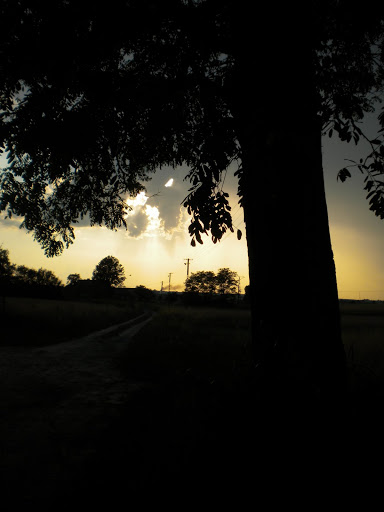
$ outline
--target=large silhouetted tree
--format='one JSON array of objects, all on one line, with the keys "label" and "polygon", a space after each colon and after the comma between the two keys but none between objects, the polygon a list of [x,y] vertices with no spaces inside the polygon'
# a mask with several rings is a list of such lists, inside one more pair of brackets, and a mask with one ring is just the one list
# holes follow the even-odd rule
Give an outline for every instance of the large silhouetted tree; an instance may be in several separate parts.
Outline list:
[{"label": "large silhouetted tree", "polygon": [[[357,122],[372,108],[383,81],[383,8],[368,0],[364,8],[345,0],[270,3],[254,12],[251,1],[213,0],[114,1],[106,11],[102,3],[53,0],[48,3],[4,0],[0,11],[2,22],[1,136],[10,166],[2,171],[0,209],[24,218],[23,223],[50,256],[58,254],[74,240],[73,225],[87,213],[92,224],[104,224],[113,230],[124,223],[127,194],[137,194],[150,174],[163,165],[188,164],[191,187],[184,204],[191,215],[190,232],[193,244],[202,242],[202,235],[210,233],[214,243],[233,228],[227,194],[223,191],[223,177],[229,164],[238,163],[239,195],[244,211],[248,249],[255,363],[269,374],[297,379],[316,390],[334,389],[342,384],[345,361],[340,331],[336,278],[330,238],[322,170],[321,137],[326,131],[348,141],[363,136]],[[383,152],[380,140],[372,143],[373,154],[358,165],[366,175],[372,210],[383,218]],[[340,179],[348,177],[349,169],[341,171]],[[280,301],[283,294],[287,297],[283,308]]]},{"label": "large silhouetted tree", "polygon": [[185,282],[185,292],[192,292],[208,294],[212,294],[216,292],[216,277],[213,271],[198,271],[193,273],[189,276]]},{"label": "large silhouetted tree", "polygon": [[108,285],[108,286],[121,287],[125,280],[125,273],[124,268],[116,257],[112,256],[107,256],[100,261],[96,266],[93,272],[92,276],[92,280],[99,281]]},{"label": "large silhouetted tree", "polygon": [[238,275],[236,272],[232,271],[228,268],[220,268],[216,276],[216,282],[218,293],[223,294],[234,294],[238,292]]},{"label": "large silhouetted tree", "polygon": [[196,292],[206,294],[235,294],[238,290],[238,276],[236,272],[232,271],[228,268],[222,268],[218,270],[217,274],[211,271],[198,271],[191,274],[185,282],[185,292]]}]

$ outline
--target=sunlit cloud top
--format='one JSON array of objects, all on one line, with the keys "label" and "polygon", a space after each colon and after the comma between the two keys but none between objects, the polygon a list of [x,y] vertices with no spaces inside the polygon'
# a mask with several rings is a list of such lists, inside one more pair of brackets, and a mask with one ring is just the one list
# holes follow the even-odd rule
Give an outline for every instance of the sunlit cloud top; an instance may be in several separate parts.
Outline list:
[{"label": "sunlit cloud top", "polygon": [[135,198],[127,198],[126,203],[132,208],[133,212],[134,214],[134,212],[137,207],[144,206],[148,200],[148,196],[146,195],[145,191],[141,191]]},{"label": "sunlit cloud top", "polygon": [[169,191],[163,195],[159,192],[148,196],[145,191],[140,192],[136,197],[127,199],[126,202],[130,209],[125,218],[127,225],[128,237],[139,238],[160,236],[169,240],[176,231],[185,230],[185,220],[181,210],[180,202],[180,198],[175,196],[174,190],[170,188],[174,181],[172,177],[165,185]]}]

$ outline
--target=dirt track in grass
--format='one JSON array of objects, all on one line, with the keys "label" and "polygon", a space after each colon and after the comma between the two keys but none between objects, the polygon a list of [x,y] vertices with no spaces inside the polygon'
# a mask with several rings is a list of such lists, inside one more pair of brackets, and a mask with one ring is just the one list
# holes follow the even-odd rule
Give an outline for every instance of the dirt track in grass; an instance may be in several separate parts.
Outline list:
[{"label": "dirt track in grass", "polygon": [[24,505],[41,502],[41,496],[49,503],[51,497],[57,499],[58,489],[66,481],[68,489],[83,469],[84,463],[92,457],[97,449],[99,438],[108,426],[118,418],[125,403],[144,384],[130,381],[121,374],[116,363],[120,352],[148,320],[142,318],[131,326],[126,324],[115,330],[111,329],[77,340],[39,348],[13,347],[0,347],[0,429],[1,455],[0,468],[3,487],[2,495],[5,502],[13,503],[12,510],[17,504]]}]

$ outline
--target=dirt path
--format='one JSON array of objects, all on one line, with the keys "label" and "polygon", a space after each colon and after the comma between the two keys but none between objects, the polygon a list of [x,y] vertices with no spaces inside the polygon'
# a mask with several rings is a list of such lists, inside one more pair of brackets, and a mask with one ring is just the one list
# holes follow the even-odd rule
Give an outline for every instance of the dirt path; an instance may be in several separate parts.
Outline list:
[{"label": "dirt path", "polygon": [[151,319],[146,316],[131,324],[125,324],[114,330],[110,329],[81,339],[42,348],[22,348],[0,347],[0,476],[5,488],[1,498],[11,503],[9,510],[14,510],[17,502],[21,505],[36,503],[36,497],[43,496],[46,500],[55,495],[58,482],[72,481],[86,459],[92,456],[99,436],[119,415],[121,409],[130,395],[140,388],[141,383],[128,381],[117,368],[116,359],[135,333]]}]

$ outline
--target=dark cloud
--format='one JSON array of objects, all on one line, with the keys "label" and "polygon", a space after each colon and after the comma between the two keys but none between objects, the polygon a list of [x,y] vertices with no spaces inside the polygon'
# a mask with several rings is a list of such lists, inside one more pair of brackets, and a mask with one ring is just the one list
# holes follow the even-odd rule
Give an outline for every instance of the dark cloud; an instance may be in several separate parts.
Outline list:
[{"label": "dark cloud", "polygon": [[[147,187],[147,195],[150,196],[147,203],[152,206],[156,206],[159,210],[161,219],[163,220],[164,229],[167,233],[171,233],[180,226],[181,218],[185,221],[188,217],[187,211],[182,204],[188,194],[188,190],[191,186],[190,182],[184,179],[188,171],[187,166],[182,166],[174,170],[168,166],[158,170],[154,175]],[[231,204],[234,209],[237,205],[237,179],[234,175],[236,167],[231,165],[226,175],[223,190],[229,193]],[[171,177],[174,181],[172,187],[165,187],[165,185]]]},{"label": "dark cloud", "polygon": [[[188,193],[189,182],[182,181],[188,170],[182,167],[177,169],[168,168],[160,169],[156,173],[148,186],[148,194],[149,198],[147,204],[158,207],[163,224],[164,231],[169,234],[179,227],[181,217],[186,211],[182,204]],[[164,187],[170,178],[174,178],[172,186]]]},{"label": "dark cloud", "polygon": [[146,230],[148,226],[149,221],[148,217],[145,212],[145,206],[139,206],[134,212],[130,212],[126,220],[127,226],[128,235],[132,237],[137,238],[141,236]]},{"label": "dark cloud", "polygon": [[[170,291],[180,291],[184,290],[184,285],[180,284],[178,284],[172,285],[171,283],[170,287]],[[167,290],[169,289],[169,286],[168,286],[164,288]]]}]

